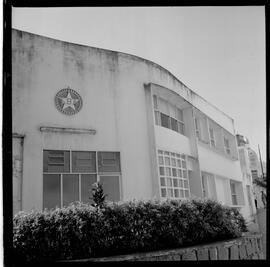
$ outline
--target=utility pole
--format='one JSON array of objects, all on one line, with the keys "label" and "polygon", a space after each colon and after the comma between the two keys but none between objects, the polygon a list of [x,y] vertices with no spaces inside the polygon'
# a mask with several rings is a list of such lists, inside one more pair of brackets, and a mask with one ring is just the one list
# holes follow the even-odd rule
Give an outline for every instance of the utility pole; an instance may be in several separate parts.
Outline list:
[{"label": "utility pole", "polygon": [[262,164],[261,155],[259,145],[258,143],[258,147],[260,159],[261,168],[262,174],[262,178],[264,179],[263,165]]}]

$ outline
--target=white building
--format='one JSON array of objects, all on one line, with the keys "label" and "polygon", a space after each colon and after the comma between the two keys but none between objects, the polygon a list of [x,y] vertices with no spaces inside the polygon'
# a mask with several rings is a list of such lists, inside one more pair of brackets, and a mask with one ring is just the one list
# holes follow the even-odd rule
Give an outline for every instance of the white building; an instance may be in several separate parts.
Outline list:
[{"label": "white building", "polygon": [[[253,197],[253,199],[257,201],[257,209],[264,208],[264,204],[262,200],[262,190],[266,195],[266,188],[260,186],[255,183],[254,182],[255,179],[262,179],[262,169],[258,157],[256,153],[253,149],[250,148],[248,140],[244,138],[244,137],[240,135],[236,135],[238,143],[239,154],[240,158],[240,163],[242,170],[244,180],[243,181],[247,186],[250,184],[252,189]],[[266,175],[266,166],[265,162],[262,162],[263,167],[264,175]]]},{"label": "white building", "polygon": [[[237,134],[236,136],[237,140],[239,155],[240,164],[243,177],[243,187],[246,191],[248,207],[247,213],[251,214],[250,215],[250,220],[254,219],[255,221],[255,214],[257,213],[255,203],[255,201],[253,200],[257,199],[256,192],[257,191],[253,182],[252,172],[250,158],[249,156],[250,152],[250,148],[248,139],[241,135]],[[257,200],[257,204],[258,204],[258,200]]]},{"label": "white building", "polygon": [[192,196],[212,198],[231,206],[239,207],[245,216],[249,216],[246,192],[243,188],[243,181],[237,149],[233,120],[187,87],[167,70],[148,60],[128,54],[64,42],[16,30],[12,30],[12,87],[13,117],[14,211],[49,208],[65,205],[74,200],[89,201],[89,190],[93,181],[102,181],[109,200],[155,199],[184,199]]}]

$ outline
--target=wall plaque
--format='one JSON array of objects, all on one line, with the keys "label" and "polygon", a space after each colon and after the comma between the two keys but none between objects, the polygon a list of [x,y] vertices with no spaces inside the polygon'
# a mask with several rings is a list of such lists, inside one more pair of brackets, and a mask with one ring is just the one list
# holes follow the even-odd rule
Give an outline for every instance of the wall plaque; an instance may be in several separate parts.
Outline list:
[{"label": "wall plaque", "polygon": [[65,114],[66,115],[73,115],[79,112],[82,107],[82,99],[81,97],[75,90],[71,89],[69,87],[67,88],[62,89],[56,94],[55,99],[55,103],[56,107],[60,112]]}]

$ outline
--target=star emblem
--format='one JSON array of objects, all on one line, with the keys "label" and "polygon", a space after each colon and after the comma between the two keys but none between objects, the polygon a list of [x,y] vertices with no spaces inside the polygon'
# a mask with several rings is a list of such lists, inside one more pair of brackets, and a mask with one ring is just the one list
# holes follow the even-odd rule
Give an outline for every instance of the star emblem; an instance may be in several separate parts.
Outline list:
[{"label": "star emblem", "polygon": [[81,96],[74,90],[69,88],[69,87],[67,88],[61,89],[55,96],[55,103],[56,107],[58,110],[66,115],[73,115],[80,111],[80,110],[82,107],[82,100]]},{"label": "star emblem", "polygon": [[76,110],[74,104],[75,104],[80,100],[72,98],[71,94],[70,93],[69,91],[68,94],[66,97],[59,97],[62,101],[64,104],[64,106],[62,108],[63,110],[69,107],[71,107],[74,111]]}]

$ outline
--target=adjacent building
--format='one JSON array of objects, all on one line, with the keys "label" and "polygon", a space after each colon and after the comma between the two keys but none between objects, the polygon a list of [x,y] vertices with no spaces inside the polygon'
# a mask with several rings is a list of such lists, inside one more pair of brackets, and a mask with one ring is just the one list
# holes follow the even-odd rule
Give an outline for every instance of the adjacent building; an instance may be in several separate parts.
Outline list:
[{"label": "adjacent building", "polygon": [[237,140],[239,155],[240,164],[243,178],[243,187],[247,194],[247,200],[250,217],[250,220],[254,219],[255,221],[255,214],[257,213],[256,208],[255,200],[256,198],[256,191],[254,187],[253,180],[252,166],[252,162],[250,159],[250,154],[251,148],[250,148],[248,139],[242,135],[237,134],[236,136]]},{"label": "adjacent building", "polygon": [[14,211],[60,207],[77,200],[89,203],[91,194],[91,185],[96,181],[101,181],[110,201],[122,201],[136,199],[185,199],[194,197],[215,199],[226,205],[238,207],[247,219],[252,212],[249,208],[246,186],[243,182],[234,128],[234,120],[191,90],[167,70],[155,63],[133,55],[65,42],[13,29],[12,34],[12,65],[13,137],[13,189]]}]

